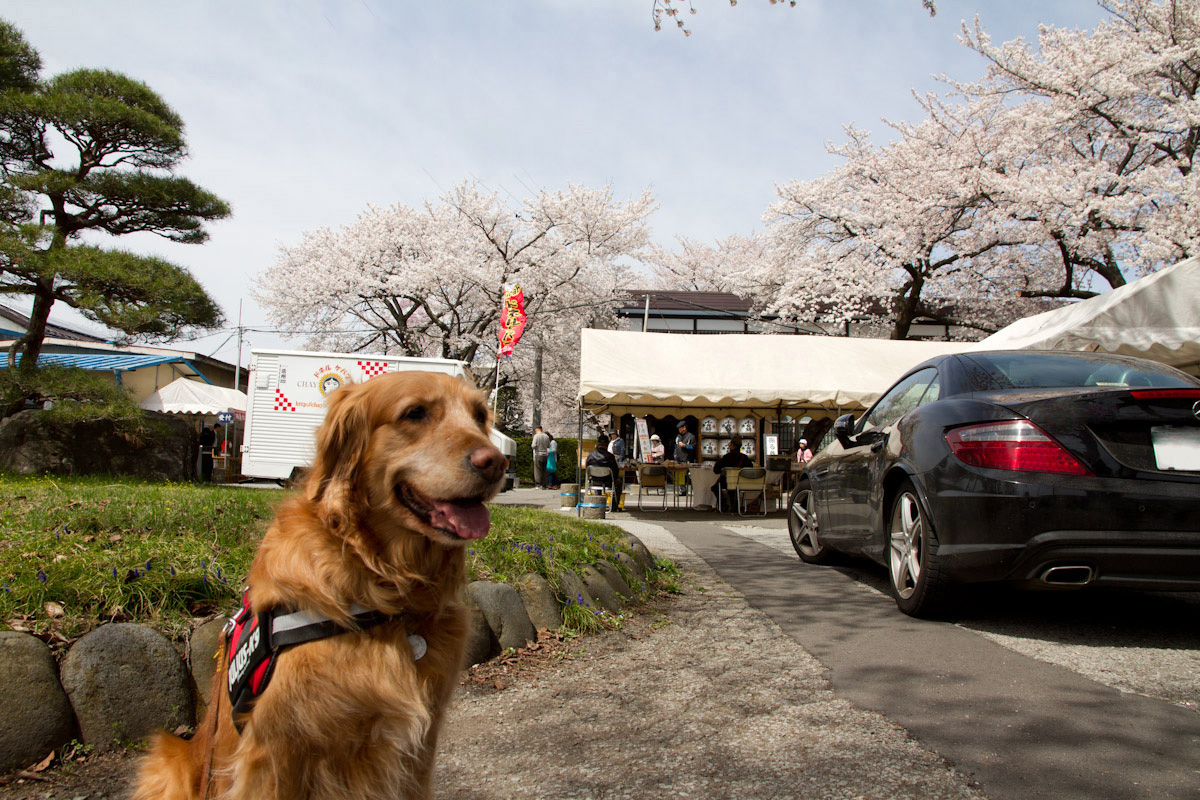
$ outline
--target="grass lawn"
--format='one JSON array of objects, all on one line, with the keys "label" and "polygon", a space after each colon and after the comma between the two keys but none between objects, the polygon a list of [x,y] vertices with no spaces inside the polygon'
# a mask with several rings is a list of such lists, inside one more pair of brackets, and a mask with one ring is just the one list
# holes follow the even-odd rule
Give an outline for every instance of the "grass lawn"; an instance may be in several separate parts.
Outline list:
[{"label": "grass lawn", "polygon": [[[0,474],[0,624],[62,641],[74,639],[105,621],[143,621],[176,638],[191,626],[193,619],[234,610],[256,547],[285,493],[281,492],[180,483],[151,483],[121,478],[28,477]],[[538,510],[493,505],[491,535],[472,544],[468,552],[469,580],[510,581],[530,571],[543,575],[557,590],[560,571],[615,558],[625,534],[617,527]],[[568,630],[581,632],[619,625],[619,619],[570,602],[563,610]],[[644,596],[657,588],[641,584],[621,564],[616,565],[632,588]],[[673,565],[662,562],[668,589]]]}]

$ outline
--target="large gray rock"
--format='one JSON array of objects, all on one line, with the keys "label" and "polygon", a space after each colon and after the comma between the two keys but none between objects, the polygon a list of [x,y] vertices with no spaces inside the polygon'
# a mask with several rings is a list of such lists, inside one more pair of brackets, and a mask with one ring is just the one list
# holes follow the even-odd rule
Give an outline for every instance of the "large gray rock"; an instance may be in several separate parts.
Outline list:
[{"label": "large gray rock", "polygon": [[608,583],[622,600],[627,601],[632,600],[634,595],[632,591],[613,563],[601,561],[594,566],[603,576]]},{"label": "large gray rock", "polygon": [[642,589],[646,589],[647,573],[642,563],[627,553],[622,551],[617,553],[616,557],[630,572],[636,584],[639,584]]},{"label": "large gray rock", "polygon": [[0,420],[0,468],[23,474],[109,474],[132,475],[159,480],[184,480],[194,476],[194,461],[198,446],[196,436],[189,423],[173,416],[147,412],[146,416],[150,424],[146,434],[133,441],[121,435],[112,422],[91,420],[64,422],[41,410],[27,410]]},{"label": "large gray rock", "polygon": [[483,581],[476,581],[468,584],[468,592],[482,611],[489,625],[495,633],[502,648],[521,648],[536,640],[536,630],[533,626],[518,593],[513,587],[506,584]]},{"label": "large gray rock", "polygon": [[53,750],[75,737],[76,727],[69,701],[59,681],[57,667],[49,648],[40,640],[27,634],[5,631],[0,633],[0,773],[32,766]]},{"label": "large gray rock", "polygon": [[[226,623],[225,619],[215,619],[202,624],[192,632],[189,645],[189,658],[191,666],[191,673],[199,700],[205,709],[212,701],[212,681],[218,665],[216,657],[220,643],[221,633]],[[198,716],[202,709],[197,708]]]},{"label": "large gray rock", "polygon": [[193,704],[185,665],[168,640],[150,628],[138,624],[117,623],[104,625],[79,640],[68,652],[61,669],[61,680],[74,709],[85,744],[104,747],[142,738],[161,728],[169,730],[194,723]]},{"label": "large gray rock", "polygon": [[502,651],[498,640],[482,611],[469,594],[463,599],[470,612],[468,634],[464,657],[465,666],[469,666],[490,660]]},{"label": "large gray rock", "polygon": [[559,583],[566,604],[578,604],[590,609],[596,609],[600,607],[589,591],[582,578],[575,571],[565,570],[559,575]]},{"label": "large gray rock", "polygon": [[531,622],[537,630],[545,629],[556,630],[562,627],[562,616],[558,601],[548,582],[540,574],[528,573],[516,581],[515,587],[522,600]]},{"label": "large gray rock", "polygon": [[654,567],[653,556],[643,543],[634,534],[625,533],[625,539],[626,545],[630,547],[634,557],[642,566],[644,571],[648,574],[653,573]]},{"label": "large gray rock", "polygon": [[621,609],[621,603],[616,593],[605,577],[593,567],[585,566],[581,571],[580,575],[588,591],[600,607],[613,613],[619,613]]}]

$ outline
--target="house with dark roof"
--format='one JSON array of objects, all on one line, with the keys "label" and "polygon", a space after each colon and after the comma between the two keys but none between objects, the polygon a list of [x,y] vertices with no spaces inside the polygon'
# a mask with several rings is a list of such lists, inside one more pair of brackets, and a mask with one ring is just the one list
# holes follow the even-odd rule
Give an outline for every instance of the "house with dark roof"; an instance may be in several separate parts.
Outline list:
[{"label": "house with dark roof", "polygon": [[[617,303],[618,329],[651,332],[705,334],[739,333],[746,334],[770,333],[775,334],[826,335],[870,338],[885,338],[887,334],[878,323],[865,321],[840,324],[825,324],[817,322],[784,323],[777,316],[754,314],[750,300],[731,293],[721,292],[675,290],[627,289]],[[913,323],[909,338],[947,340],[951,339],[954,327],[929,318],[919,318]]]},{"label": "house with dark roof", "polygon": [[[136,403],[180,377],[184,377],[227,388],[235,388],[236,366],[193,351],[183,351],[156,346],[122,345],[61,323],[47,323],[46,335],[38,363],[77,367],[87,370],[111,375],[113,381],[128,390]],[[0,304],[0,370],[8,367],[7,350],[29,329],[29,317]],[[240,389],[246,386],[248,371],[242,368],[237,384]]]}]

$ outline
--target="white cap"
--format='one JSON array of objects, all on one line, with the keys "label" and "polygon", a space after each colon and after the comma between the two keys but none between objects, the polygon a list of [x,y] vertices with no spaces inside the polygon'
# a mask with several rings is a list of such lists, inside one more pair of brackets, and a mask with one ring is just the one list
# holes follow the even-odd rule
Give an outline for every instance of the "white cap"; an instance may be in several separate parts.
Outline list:
[{"label": "white cap", "polygon": [[660,437],[658,434],[654,434],[649,438],[653,441],[661,441]]}]

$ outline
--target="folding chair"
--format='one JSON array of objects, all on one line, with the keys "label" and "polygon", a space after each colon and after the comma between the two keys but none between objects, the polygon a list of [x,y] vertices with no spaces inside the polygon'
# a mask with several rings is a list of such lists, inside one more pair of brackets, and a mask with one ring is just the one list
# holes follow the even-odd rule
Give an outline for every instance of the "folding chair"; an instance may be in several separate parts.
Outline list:
[{"label": "folding chair", "polygon": [[736,490],[739,515],[746,516],[745,511],[748,506],[747,498],[752,499],[757,496],[759,500],[759,516],[766,516],[766,486],[765,479],[766,473],[764,469],[758,468],[744,468],[737,471]]},{"label": "folding chair", "polygon": [[772,468],[768,470],[765,489],[766,499],[774,501],[773,510],[778,511],[782,506],[782,499],[784,492],[784,479],[787,474],[786,467],[782,471]]},{"label": "folding chair", "polygon": [[[717,508],[719,512],[723,513],[727,510],[724,506],[727,504],[730,492],[736,499],[736,488],[738,484],[740,470],[733,468],[722,470],[713,486],[713,490],[717,498]],[[724,475],[725,490],[721,489],[721,476]]]},{"label": "folding chair", "polygon": [[667,491],[667,472],[664,467],[653,465],[643,465],[638,467],[638,482],[639,486],[638,499],[638,508],[642,511],[643,503],[643,497],[649,494],[651,490],[658,490],[662,497],[662,510],[666,511]]},{"label": "folding chair", "polygon": [[[586,467],[586,490],[593,491],[598,488],[602,494],[610,494],[612,490],[614,482],[614,477],[611,469],[607,467],[591,465]],[[608,479],[608,484],[601,481],[606,478]]]},{"label": "folding chair", "polygon": [[671,483],[675,490],[674,506],[678,508],[682,497],[685,506],[691,503],[695,493],[686,491],[690,484],[690,478],[687,468],[677,468],[670,471]]}]

